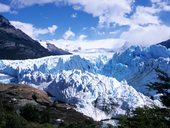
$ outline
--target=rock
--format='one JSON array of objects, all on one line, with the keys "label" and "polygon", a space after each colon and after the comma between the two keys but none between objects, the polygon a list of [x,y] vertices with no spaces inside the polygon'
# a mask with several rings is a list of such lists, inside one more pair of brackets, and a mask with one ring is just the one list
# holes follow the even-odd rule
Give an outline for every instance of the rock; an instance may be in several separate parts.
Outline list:
[{"label": "rock", "polygon": [[55,53],[52,52],[40,45],[40,43],[34,40],[23,32],[21,30],[17,29],[13,26],[10,23],[6,18],[1,15],[0,16],[0,59],[10,59],[14,60],[27,59],[31,59],[43,57],[53,55],[62,55],[66,53],[60,52],[55,51]]},{"label": "rock", "polygon": [[58,103],[55,105],[53,105],[53,101],[51,101],[46,92],[37,89],[27,85],[14,85],[0,84],[0,103],[1,103],[5,106],[10,106],[14,108],[16,113],[19,115],[20,113],[20,109],[24,107],[27,103],[28,104],[35,106],[37,110],[42,111],[47,111],[49,115],[50,121],[49,123],[57,127],[61,125],[78,124],[80,124],[86,122],[91,122],[89,123],[94,124],[97,126],[99,122],[96,122],[92,119],[78,112],[71,106],[65,103]]}]

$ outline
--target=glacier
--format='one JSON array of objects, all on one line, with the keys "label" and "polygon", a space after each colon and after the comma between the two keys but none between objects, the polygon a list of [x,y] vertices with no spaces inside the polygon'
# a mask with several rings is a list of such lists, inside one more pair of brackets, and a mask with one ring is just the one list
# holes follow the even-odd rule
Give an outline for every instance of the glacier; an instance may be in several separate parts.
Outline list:
[{"label": "glacier", "polygon": [[108,77],[98,74],[93,74],[86,71],[77,70],[73,70],[71,71],[62,71],[61,73],[57,74],[56,78],[51,82],[49,83],[47,87],[44,87],[47,92],[48,92],[55,97],[52,98],[59,100],[60,101],[64,101],[72,105],[76,105],[78,111],[84,113],[84,114],[89,116],[96,120],[109,119],[113,117],[116,117],[122,114],[125,114],[127,110],[132,110],[135,108],[139,107],[143,107],[146,105],[151,107],[154,106],[161,106],[161,104],[157,101],[153,101],[148,97],[144,96],[143,94],[138,92],[131,86],[130,86],[125,82],[120,82],[115,79],[116,78]]},{"label": "glacier", "polygon": [[67,55],[61,56],[53,56],[36,59],[20,60],[0,60],[0,83],[13,83],[28,84],[40,89],[42,89],[48,92],[53,95],[54,100],[59,100],[74,105],[76,108],[76,110],[81,112],[88,116],[92,117],[96,120],[100,120],[109,118],[117,116],[121,114],[125,114],[129,110],[133,109],[137,107],[141,107],[146,105],[151,107],[155,105],[161,106],[160,102],[156,100],[152,100],[144,95],[155,95],[148,90],[146,86],[149,82],[153,82],[157,80],[157,76],[154,69],[158,68],[170,74],[170,50],[160,45],[152,45],[154,46],[147,47],[133,46],[123,51],[111,53],[99,54],[101,53],[93,54]]}]

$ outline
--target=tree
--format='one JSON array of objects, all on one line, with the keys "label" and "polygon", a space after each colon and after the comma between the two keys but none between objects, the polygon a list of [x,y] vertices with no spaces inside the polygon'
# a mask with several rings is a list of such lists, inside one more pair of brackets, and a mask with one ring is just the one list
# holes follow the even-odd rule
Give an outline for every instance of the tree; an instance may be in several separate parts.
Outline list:
[{"label": "tree", "polygon": [[160,96],[160,98],[162,102],[166,107],[170,107],[170,78],[167,73],[164,72],[159,69],[154,70],[158,73],[158,80],[159,78],[160,82],[151,83],[147,85],[149,88],[150,89],[155,90],[157,94],[162,94],[162,96]]},{"label": "tree", "polygon": [[[169,128],[170,124],[170,109],[168,108],[150,108],[144,107],[146,108],[138,108],[127,115],[124,115],[119,118],[119,128]],[[167,73],[164,72],[158,69],[156,69],[156,71],[158,74],[158,76],[159,82],[151,83],[148,85],[149,89],[155,90],[157,94],[162,94],[162,96],[160,96],[160,98],[162,102],[165,106],[170,107],[170,78]]]},{"label": "tree", "polygon": [[137,108],[136,110],[132,111],[133,112],[129,115],[125,115],[120,117],[119,122],[119,123],[118,127],[121,128],[169,128],[170,124],[170,110],[165,108]]}]

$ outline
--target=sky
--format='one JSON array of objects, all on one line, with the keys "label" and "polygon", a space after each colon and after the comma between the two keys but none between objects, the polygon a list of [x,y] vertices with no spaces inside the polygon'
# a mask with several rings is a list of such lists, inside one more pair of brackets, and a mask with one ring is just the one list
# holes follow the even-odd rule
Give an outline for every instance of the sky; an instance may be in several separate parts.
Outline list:
[{"label": "sky", "polygon": [[4,16],[10,20],[11,24],[20,29],[30,36],[36,40],[50,41],[54,43],[58,43],[60,45],[69,45],[73,44],[82,45],[86,48],[88,43],[88,45],[95,48],[99,47],[107,47],[105,48],[115,47],[123,42],[127,42],[132,45],[148,45],[155,44],[162,41],[170,39],[170,0],[0,0],[0,14]]}]

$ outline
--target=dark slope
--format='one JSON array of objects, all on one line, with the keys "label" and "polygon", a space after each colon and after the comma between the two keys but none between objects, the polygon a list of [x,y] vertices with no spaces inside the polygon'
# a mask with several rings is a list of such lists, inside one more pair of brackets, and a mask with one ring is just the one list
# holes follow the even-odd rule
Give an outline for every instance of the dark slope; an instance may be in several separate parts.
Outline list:
[{"label": "dark slope", "polygon": [[16,27],[12,26],[6,18],[0,15],[0,59],[30,59],[42,57],[52,55],[48,50],[43,47],[36,41],[30,38],[30,37],[20,30],[15,28]]},{"label": "dark slope", "polygon": [[31,38],[23,32],[21,30],[17,29],[13,26],[10,23],[6,18],[0,15],[0,59],[11,59],[15,60],[16,59],[31,59],[43,57],[53,55],[62,55],[67,53],[59,52],[51,52],[39,44],[40,43],[36,41]]},{"label": "dark slope", "polygon": [[159,44],[164,46],[168,48],[170,48],[170,39],[166,41],[164,41],[160,43]]}]

